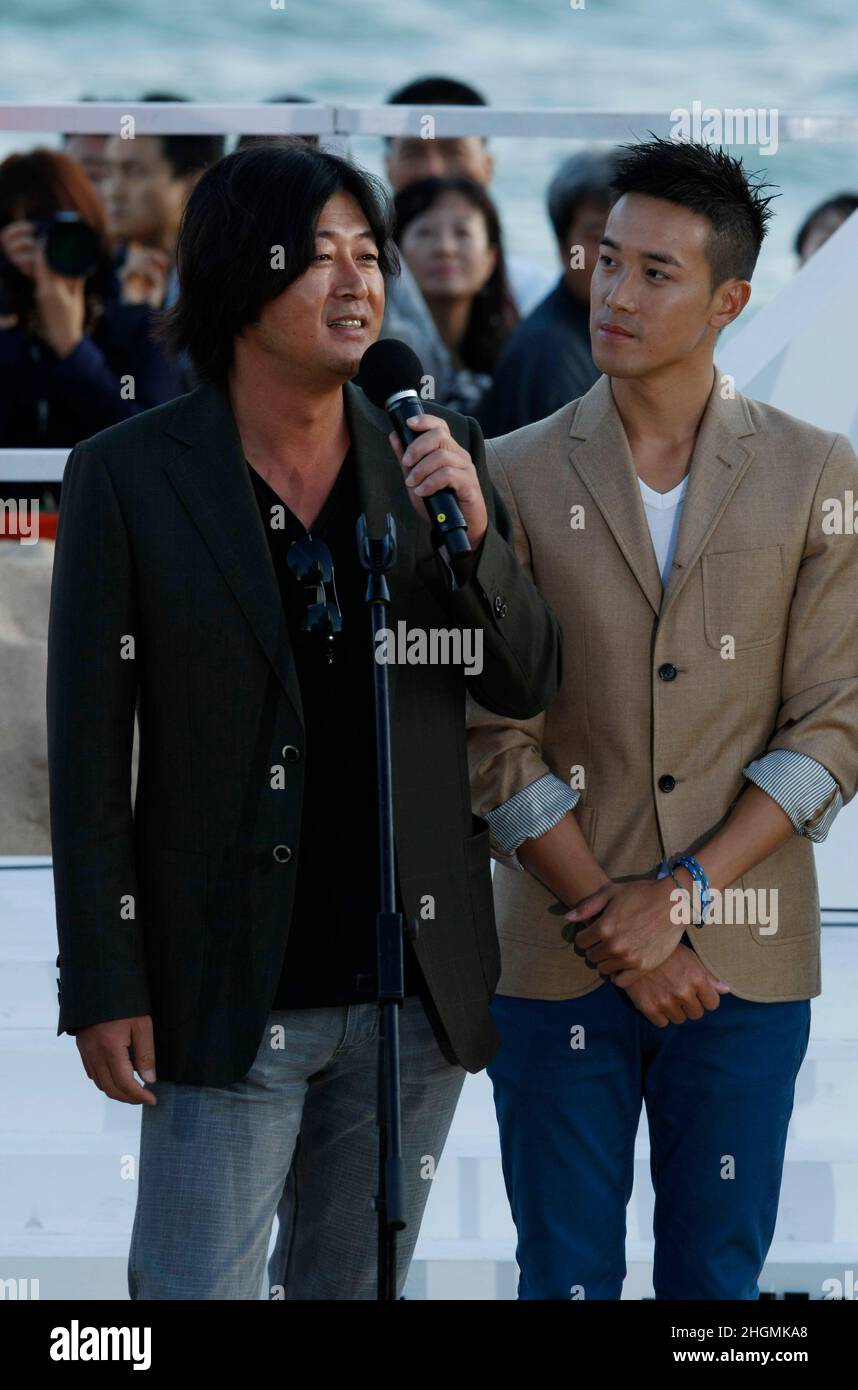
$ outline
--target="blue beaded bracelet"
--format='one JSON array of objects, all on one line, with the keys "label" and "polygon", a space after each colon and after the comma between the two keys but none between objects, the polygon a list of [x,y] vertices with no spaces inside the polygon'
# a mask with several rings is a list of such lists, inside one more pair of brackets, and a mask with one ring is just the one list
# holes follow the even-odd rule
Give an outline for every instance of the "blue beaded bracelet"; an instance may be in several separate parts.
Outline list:
[{"label": "blue beaded bracelet", "polygon": [[683,866],[688,870],[694,882],[700,885],[701,893],[701,921],[691,923],[699,927],[704,925],[705,912],[711,900],[712,895],[710,886],[705,871],[697,860],[689,854],[682,854],[674,857],[669,866],[671,871],[678,866]]}]

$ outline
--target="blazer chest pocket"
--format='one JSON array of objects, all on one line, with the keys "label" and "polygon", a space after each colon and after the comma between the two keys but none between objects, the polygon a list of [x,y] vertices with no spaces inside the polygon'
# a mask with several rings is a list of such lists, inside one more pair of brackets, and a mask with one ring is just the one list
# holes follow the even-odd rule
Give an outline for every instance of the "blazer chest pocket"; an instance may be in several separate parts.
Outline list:
[{"label": "blazer chest pocket", "polygon": [[780,632],[785,618],[783,556],[780,544],[766,547],[725,552],[705,553],[702,558],[702,576],[705,638],[709,646],[721,650],[726,638],[732,638],[736,650],[744,650],[762,646],[774,641]]}]

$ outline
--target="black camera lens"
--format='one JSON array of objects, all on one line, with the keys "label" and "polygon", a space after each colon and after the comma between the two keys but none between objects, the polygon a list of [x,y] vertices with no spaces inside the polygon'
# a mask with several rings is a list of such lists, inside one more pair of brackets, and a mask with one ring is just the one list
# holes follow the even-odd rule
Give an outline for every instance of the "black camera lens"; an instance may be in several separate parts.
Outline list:
[{"label": "black camera lens", "polygon": [[57,273],[72,277],[89,275],[97,268],[100,248],[99,239],[95,229],[74,211],[59,211],[45,224],[41,224],[45,229],[45,255],[48,263]]}]

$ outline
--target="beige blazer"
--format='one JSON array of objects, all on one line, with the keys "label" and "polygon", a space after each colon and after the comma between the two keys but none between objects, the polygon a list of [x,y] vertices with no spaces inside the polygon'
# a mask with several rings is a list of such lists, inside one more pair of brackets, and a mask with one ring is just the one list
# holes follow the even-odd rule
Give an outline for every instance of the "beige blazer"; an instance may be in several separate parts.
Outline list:
[{"label": "beige blazer", "polygon": [[[517,554],[561,621],[564,643],[562,692],[545,714],[523,722],[495,716],[468,701],[469,749],[473,810],[483,815],[550,771],[565,782],[586,784],[574,812],[601,867],[614,879],[656,876],[663,856],[701,848],[722,822],[745,784],[742,767],[769,749],[798,749],[828,768],[847,803],[858,785],[858,526],[847,517],[858,497],[858,461],[848,441],[739,394],[727,399],[719,369],[697,436],[669,583],[663,590],[629,446],[607,378],[550,417],[486,444],[490,474],[512,517]],[[734,921],[687,927],[699,956],[743,998],[775,1001],[813,997],[820,992],[819,907],[812,841],[798,833],[731,888],[777,890],[777,932],[765,931],[747,893],[733,904]],[[593,990],[603,981],[562,937],[564,906],[513,859],[495,850],[494,895],[503,969],[497,992],[529,998],[564,999]],[[675,665],[675,680],[659,679],[659,667]],[[836,534],[837,502],[848,519]],[[670,791],[658,787],[665,774],[676,780]]]}]

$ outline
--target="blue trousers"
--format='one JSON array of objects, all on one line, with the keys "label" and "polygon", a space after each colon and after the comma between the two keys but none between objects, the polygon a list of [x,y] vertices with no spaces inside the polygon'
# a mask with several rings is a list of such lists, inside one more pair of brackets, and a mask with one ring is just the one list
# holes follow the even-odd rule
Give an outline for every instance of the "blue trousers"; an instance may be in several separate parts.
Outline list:
[{"label": "blue trousers", "polygon": [[656,1299],[751,1300],[759,1297],[758,1281],[774,1232],[795,1080],[806,1051],[810,1025],[809,1000],[759,1004],[728,994],[702,1018],[660,1028],[649,1022],[622,990],[607,981],[581,998],[550,1001],[496,995],[490,1007],[503,1042],[487,1070],[493,1084],[506,1188],[518,1237],[519,1299],[619,1299],[625,1274],[626,1209],[633,1187],[634,1144],[643,1102],[647,1110],[654,1191],[654,1285]]}]

